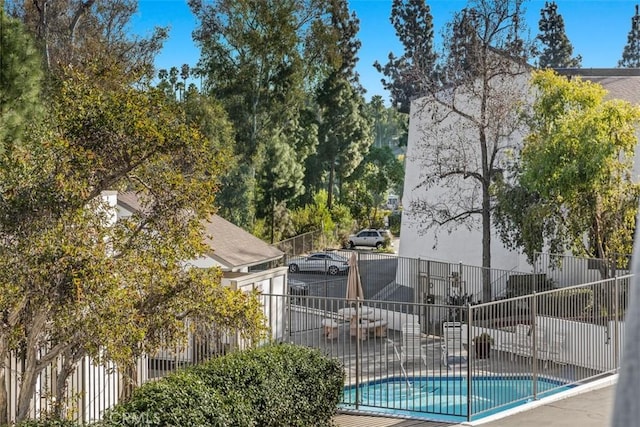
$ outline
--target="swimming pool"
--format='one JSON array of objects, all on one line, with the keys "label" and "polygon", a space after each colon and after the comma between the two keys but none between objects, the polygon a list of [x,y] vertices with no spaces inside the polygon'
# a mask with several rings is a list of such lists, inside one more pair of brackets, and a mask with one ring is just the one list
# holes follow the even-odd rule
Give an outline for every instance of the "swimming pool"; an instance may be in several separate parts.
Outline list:
[{"label": "swimming pool", "polygon": [[[466,377],[396,377],[363,383],[359,387],[359,404],[357,409],[364,411],[422,418],[440,421],[458,422],[467,420],[468,412],[468,382]],[[473,376],[471,403],[471,420],[482,418],[528,402],[534,399],[532,376]],[[536,397],[541,398],[573,387],[558,380],[541,377],[537,377]],[[356,386],[345,387],[342,408],[347,409],[356,409]]]}]

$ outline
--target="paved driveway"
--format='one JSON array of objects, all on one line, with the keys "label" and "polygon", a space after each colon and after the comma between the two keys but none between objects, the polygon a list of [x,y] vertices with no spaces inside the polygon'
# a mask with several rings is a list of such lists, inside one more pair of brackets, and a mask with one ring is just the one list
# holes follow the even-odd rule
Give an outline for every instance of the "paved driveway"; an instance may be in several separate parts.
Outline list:
[{"label": "paved driveway", "polygon": [[[391,283],[395,281],[398,264],[398,258],[396,257],[365,250],[363,251],[358,251],[359,263],[359,270],[365,295],[365,299],[371,298]],[[346,291],[347,273],[343,273],[333,276],[326,273],[300,272],[302,273],[289,273],[289,278],[305,282],[309,285],[309,294],[313,296],[324,296],[332,298],[344,298]],[[406,297],[405,293],[397,295],[403,298]],[[396,301],[407,301],[402,298]]]}]

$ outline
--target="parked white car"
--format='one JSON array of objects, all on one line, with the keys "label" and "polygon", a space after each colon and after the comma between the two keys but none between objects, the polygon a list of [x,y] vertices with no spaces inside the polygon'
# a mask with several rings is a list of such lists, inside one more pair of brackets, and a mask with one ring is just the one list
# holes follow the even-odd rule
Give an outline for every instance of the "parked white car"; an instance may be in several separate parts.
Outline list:
[{"label": "parked white car", "polygon": [[291,258],[288,262],[288,268],[291,273],[295,273],[301,271],[307,271],[326,272],[329,274],[334,275],[346,271],[349,267],[347,258],[344,257],[335,253],[327,252],[321,252],[317,253],[313,253],[307,256],[300,256]]},{"label": "parked white car", "polygon": [[351,248],[358,246],[365,246],[374,247],[378,249],[382,248],[385,244],[386,238],[389,245],[394,245],[392,244],[390,232],[387,230],[369,229],[363,229],[354,235],[350,235],[348,243]]}]

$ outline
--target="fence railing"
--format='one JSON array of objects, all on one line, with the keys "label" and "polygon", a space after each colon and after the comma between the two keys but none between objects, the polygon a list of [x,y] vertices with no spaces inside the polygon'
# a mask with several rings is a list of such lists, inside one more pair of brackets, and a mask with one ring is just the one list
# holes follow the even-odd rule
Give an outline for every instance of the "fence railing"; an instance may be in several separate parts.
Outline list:
[{"label": "fence railing", "polygon": [[292,238],[286,239],[276,243],[273,245],[282,251],[288,256],[293,256],[305,253],[309,253],[317,250],[321,250],[326,247],[321,230],[317,230],[298,235]]},{"label": "fence railing", "polygon": [[[343,363],[346,374],[345,392],[342,404],[345,410],[389,410],[401,414],[419,414],[457,421],[471,419],[513,405],[516,400],[537,399],[549,393],[616,371],[624,338],[623,325],[628,297],[630,275],[556,289],[547,289],[546,275],[495,270],[491,272],[492,284],[514,291],[512,297],[487,303],[457,305],[424,298],[443,291],[445,295],[464,295],[467,290],[482,284],[482,268],[425,260],[410,260],[373,252],[359,254],[361,277],[369,294],[357,304],[346,299],[346,275],[309,274],[309,293],[293,295],[262,294],[261,299],[275,340],[316,348]],[[126,390],[122,377],[113,366],[95,365],[87,357],[79,363],[70,378],[63,398],[67,401],[66,414],[83,422],[101,419],[105,410],[117,403]],[[186,347],[145,357],[137,365],[135,375],[139,384],[159,378],[174,370],[235,349],[239,343],[230,333],[216,339],[191,339]],[[53,391],[61,363],[57,361],[40,376],[31,414],[33,418],[48,413],[60,398]],[[23,366],[18,358],[5,364],[5,377],[9,384],[9,413],[15,414],[19,379]],[[490,347],[485,353],[480,343],[484,332]],[[517,295],[531,289],[533,294]],[[498,389],[510,389],[497,395]]]},{"label": "fence railing", "polygon": [[535,255],[534,272],[543,273],[559,287],[572,286],[617,276],[623,276],[629,274],[631,255],[620,255],[611,260],[592,258],[578,257],[565,254],[554,254],[537,252]]},{"label": "fence railing", "polygon": [[[481,267],[435,260],[400,257],[396,255],[371,251],[356,251],[361,279],[366,284],[369,298],[383,301],[388,299],[409,302],[416,302],[459,305],[465,303],[476,303],[516,296],[549,289],[556,285],[564,286],[577,283],[566,281],[556,281],[547,273],[541,270],[536,272],[498,269],[493,268],[489,269]],[[307,274],[301,273],[290,273],[290,278],[311,283],[335,279],[326,277],[322,274]],[[348,259],[354,251],[348,250],[330,250]],[[491,290],[490,296],[485,296],[485,280]],[[287,255],[284,260],[285,266],[291,257]]]},{"label": "fence railing", "polygon": [[[367,300],[357,307],[344,300],[312,296],[297,296],[289,301],[285,341],[320,349],[325,355],[341,360],[347,376],[343,406],[345,410],[382,410],[393,413],[425,416],[440,420],[457,421],[475,419],[528,400],[535,399],[617,371],[624,337],[623,321],[628,297],[629,275],[577,286],[546,291],[483,304],[460,306]],[[269,295],[277,300],[282,296]]]}]

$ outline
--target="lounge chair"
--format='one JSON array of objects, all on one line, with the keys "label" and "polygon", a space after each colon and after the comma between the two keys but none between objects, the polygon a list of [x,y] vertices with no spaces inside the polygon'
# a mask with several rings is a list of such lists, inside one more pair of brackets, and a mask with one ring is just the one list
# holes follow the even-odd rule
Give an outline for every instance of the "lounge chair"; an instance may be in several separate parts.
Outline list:
[{"label": "lounge chair", "polygon": [[544,360],[544,368],[547,368],[549,361],[557,363],[562,363],[563,355],[566,339],[566,335],[565,331],[555,330],[557,331],[550,332],[546,337],[546,345],[540,358]]},{"label": "lounge chair", "polygon": [[426,344],[423,344],[422,339],[423,339],[420,324],[416,323],[406,323],[401,325],[402,339],[402,343],[400,353],[403,362],[419,359],[426,365],[427,364],[426,355]]},{"label": "lounge chair", "polygon": [[416,359],[421,359],[424,364],[427,365],[427,360],[426,356],[427,352],[427,345],[422,343],[422,336],[420,326],[419,324],[409,323],[405,323],[401,325],[402,339],[401,344],[398,344],[394,341],[388,338],[387,341],[393,348],[395,353],[395,357],[400,361],[401,365]]},{"label": "lounge chair", "polygon": [[449,368],[453,365],[465,365],[468,361],[468,352],[464,344],[464,339],[466,338],[463,333],[463,329],[460,322],[443,322],[443,342],[441,348],[441,360],[443,365]]}]

